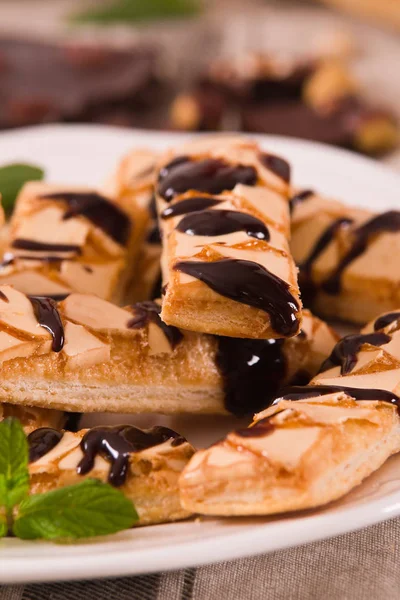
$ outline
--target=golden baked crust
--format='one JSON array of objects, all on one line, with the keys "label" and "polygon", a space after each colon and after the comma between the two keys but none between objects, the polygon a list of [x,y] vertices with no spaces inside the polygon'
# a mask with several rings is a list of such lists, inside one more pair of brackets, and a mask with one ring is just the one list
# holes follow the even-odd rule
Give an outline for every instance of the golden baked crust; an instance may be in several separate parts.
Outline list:
[{"label": "golden baked crust", "polygon": [[[324,198],[310,191],[302,200],[296,202],[297,193],[293,205],[291,249],[296,262],[300,269],[299,280],[304,302],[318,314],[324,317],[339,318],[351,322],[363,324],[370,320],[377,314],[394,309],[400,305],[400,271],[397,264],[393,259],[400,247],[400,212],[391,210],[381,214],[375,214],[363,209],[350,208],[336,201]],[[341,261],[345,265],[340,269]]]},{"label": "golden baked crust", "polygon": [[277,397],[270,408],[256,415],[249,429],[233,432],[220,442],[208,449],[198,452],[183,472],[180,482],[182,505],[189,510],[206,514],[231,515],[270,514],[319,506],[341,497],[374,471],[392,454],[400,450],[400,400],[396,394],[400,391],[400,312],[394,316],[372,323],[361,335],[349,336],[340,341],[331,355],[309,386],[288,388],[284,396]]},{"label": "golden baked crust", "polygon": [[148,219],[147,211],[141,207],[139,191],[128,198],[107,196],[95,190],[40,182],[28,182],[21,190],[10,222],[0,275],[0,283],[10,283],[25,294],[63,297],[72,291],[96,293],[100,297],[118,302],[123,298],[127,284],[133,270]]},{"label": "golden baked crust", "polygon": [[[180,506],[178,483],[179,474],[194,453],[194,449],[185,439],[180,437],[174,432],[165,428],[155,428],[145,431],[128,426],[87,429],[76,433],[64,432],[62,436],[54,431],[56,446],[49,445],[49,451],[30,463],[31,494],[41,493],[81,482],[85,478],[94,478],[104,482],[108,481],[119,488],[134,504],[139,516],[138,526],[183,519],[189,517],[191,513]],[[95,451],[94,465],[80,471],[78,466],[88,453],[82,451],[81,442],[86,433],[111,435],[110,440],[111,446],[118,435],[117,430],[139,434],[139,445],[137,450],[128,451],[126,474],[115,469],[115,461],[103,450]],[[154,436],[161,438],[155,444],[140,450],[142,440]],[[31,447],[31,458],[34,436],[42,434],[39,430],[28,437]],[[120,460],[124,461],[124,457],[117,451]],[[169,430],[173,437],[168,437]],[[115,478],[110,479],[112,472]]]},{"label": "golden baked crust", "polygon": [[[230,410],[239,414],[251,413],[264,406],[268,396],[282,385],[300,376],[308,381],[317,370],[322,360],[328,356],[336,340],[336,336],[327,325],[306,312],[301,336],[280,341],[244,340],[227,339],[185,331],[163,324],[158,315],[160,308],[156,303],[142,303],[123,309],[94,296],[73,294],[57,305],[46,300],[38,306],[21,293],[8,286],[0,286],[0,398],[11,403],[82,412],[99,412],[225,413]],[[261,371],[250,368],[246,354],[242,356],[242,348],[260,357]],[[227,402],[227,390],[232,388],[233,381],[234,402]],[[249,394],[250,385],[256,385],[258,396]],[[38,318],[47,328],[40,326]]]},{"label": "golden baked crust", "polygon": [[[283,159],[264,152],[253,142],[234,136],[216,137],[199,139],[164,157],[159,169],[156,189],[163,243],[162,267],[164,290],[161,316],[166,323],[186,329],[225,336],[260,339],[286,337],[297,334],[301,324],[301,310],[296,269],[288,248],[289,222],[288,202],[290,167]],[[217,201],[205,209],[192,210],[171,217],[164,211],[183,206],[182,201],[199,198]],[[186,225],[189,219],[193,226]]]}]

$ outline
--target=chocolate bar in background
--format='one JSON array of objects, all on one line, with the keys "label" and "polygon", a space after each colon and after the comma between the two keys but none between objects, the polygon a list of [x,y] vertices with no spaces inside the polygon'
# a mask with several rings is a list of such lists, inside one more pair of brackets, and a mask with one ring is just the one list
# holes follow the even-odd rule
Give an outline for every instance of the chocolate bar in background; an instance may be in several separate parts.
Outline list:
[{"label": "chocolate bar in background", "polygon": [[282,60],[261,54],[246,54],[237,59],[215,61],[204,74],[200,76],[189,91],[177,96],[171,106],[170,117],[173,126],[179,129],[196,131],[225,129],[299,137],[349,148],[368,154],[379,154],[390,150],[396,145],[398,138],[398,128],[394,115],[389,111],[369,103],[360,89],[359,82],[354,78],[345,62],[337,59],[323,58],[297,62]]},{"label": "chocolate bar in background", "polygon": [[0,129],[48,122],[107,121],[122,113],[128,124],[138,118],[138,114],[145,113],[162,99],[162,84],[157,72],[158,53],[152,48],[139,46],[122,49],[97,44],[67,43],[62,44],[23,39],[0,38],[0,73],[1,77],[0,104]]}]

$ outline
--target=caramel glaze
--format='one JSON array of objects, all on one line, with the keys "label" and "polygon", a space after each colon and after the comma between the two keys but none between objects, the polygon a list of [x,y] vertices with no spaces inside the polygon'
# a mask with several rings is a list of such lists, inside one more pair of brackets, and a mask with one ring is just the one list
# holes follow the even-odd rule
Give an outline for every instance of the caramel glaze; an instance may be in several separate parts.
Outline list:
[{"label": "caramel glaze", "polygon": [[138,452],[158,445],[172,439],[171,445],[175,447],[187,441],[174,431],[165,427],[157,426],[147,430],[142,430],[130,425],[120,425],[105,427],[94,427],[87,432],[82,439],[80,446],[84,455],[77,468],[77,474],[84,475],[88,473],[94,468],[96,456],[100,455],[112,464],[108,478],[109,484],[119,487],[125,483],[129,467],[129,457],[131,453]]},{"label": "caramel glaze", "polygon": [[182,215],[207,209],[218,204],[223,201],[207,196],[195,196],[180,201],[176,203],[169,206],[162,211],[160,215],[162,219],[167,219]]},{"label": "caramel glaze", "polygon": [[240,231],[245,231],[249,237],[253,237],[260,240],[269,241],[270,237],[269,231],[266,225],[259,219],[247,213],[229,210],[202,210],[186,215],[178,224],[176,229],[181,232],[189,235],[208,236],[217,236],[224,235]]},{"label": "caramel glaze", "polygon": [[322,289],[328,294],[335,295],[339,293],[341,289],[341,279],[344,270],[367,249],[368,245],[373,237],[383,232],[396,232],[400,230],[400,211],[391,210],[374,217],[359,227],[355,229],[352,233],[354,240],[349,250],[342,258],[334,271],[322,285]]},{"label": "caramel glaze", "polygon": [[52,428],[43,427],[35,430],[29,434],[27,438],[29,449],[29,462],[35,462],[54,448],[61,440],[63,436],[63,433]]},{"label": "caramel glaze", "polygon": [[314,191],[309,189],[307,189],[298,193],[291,197],[289,201],[289,205],[290,213],[292,214],[297,205],[302,203],[310,198],[314,195]]},{"label": "caramel glaze", "polygon": [[60,201],[66,203],[68,207],[63,217],[64,221],[79,216],[84,216],[96,226],[102,229],[108,236],[121,245],[126,245],[128,241],[131,229],[131,221],[127,214],[116,205],[104,197],[97,193],[82,193],[66,191],[41,195],[39,199]]},{"label": "caramel glaze", "polygon": [[140,329],[146,326],[146,324],[150,321],[156,324],[162,331],[166,337],[171,347],[174,349],[183,338],[183,335],[179,329],[173,326],[170,326],[163,322],[160,317],[161,307],[156,302],[150,301],[145,301],[143,302],[139,302],[131,306],[135,314],[129,321],[127,327],[131,329]]},{"label": "caramel glaze", "polygon": [[330,356],[325,360],[320,369],[320,373],[337,366],[341,366],[341,375],[349,374],[357,363],[357,354],[364,344],[369,344],[378,347],[390,342],[392,336],[379,332],[375,333],[359,334],[345,336],[336,344]]},{"label": "caramel glaze", "polygon": [[257,340],[242,339],[216,336],[218,347],[216,355],[216,363],[222,377],[225,400],[225,408],[237,417],[242,417],[262,410],[267,402],[275,397],[282,385],[286,374],[287,366],[286,358],[283,352],[284,339]]},{"label": "caramel glaze", "polygon": [[184,155],[176,158],[162,168],[160,171],[158,179],[158,192],[165,200],[169,202],[176,196],[184,193],[189,190],[194,190],[211,194],[218,194],[224,191],[233,189],[237,184],[254,185],[257,183],[257,172],[252,166],[237,165],[233,166],[220,159],[207,159],[197,160]]},{"label": "caramel glaze", "polygon": [[374,324],[374,330],[377,331],[383,329],[394,322],[400,319],[400,312],[394,312],[383,315],[377,319],[376,320]]},{"label": "caramel glaze", "polygon": [[[26,239],[19,238],[14,240],[11,246],[16,249],[21,249],[36,252],[40,252],[44,251],[51,252],[72,252],[76,254],[81,254],[82,252],[80,247],[76,245],[62,244],[52,244],[44,243]],[[37,260],[36,256],[34,260]]]},{"label": "caramel glaze", "polygon": [[192,261],[182,261],[175,264],[174,270],[180,271],[201,280],[215,292],[232,300],[263,310],[269,314],[272,327],[279,335],[287,336],[294,335],[297,331],[299,323],[297,312],[299,308],[297,301],[290,292],[288,284],[262,266],[252,261],[233,259],[222,259],[214,262]]},{"label": "caramel glaze", "polygon": [[[400,398],[395,394],[386,390],[376,389],[353,388],[344,386],[326,385],[308,385],[304,386],[294,386],[286,388],[285,394],[275,399],[271,405],[276,405],[282,400],[295,401],[308,399],[341,392],[345,393],[357,401],[380,401],[395,405],[400,415]],[[271,419],[279,413],[275,413],[257,422],[254,426],[244,430],[240,430],[235,433],[243,437],[259,437],[270,434],[275,428],[275,425],[271,423]]]},{"label": "caramel glaze", "polygon": [[260,153],[259,156],[260,161],[266,168],[270,170],[283,180],[288,183],[290,182],[291,169],[289,163],[281,157],[275,155],[264,153]]},{"label": "caramel glaze", "polygon": [[49,331],[53,339],[52,346],[52,350],[56,352],[60,352],[64,345],[64,330],[62,321],[55,301],[49,297],[35,296],[29,296],[29,299],[33,307],[34,312],[39,325]]}]

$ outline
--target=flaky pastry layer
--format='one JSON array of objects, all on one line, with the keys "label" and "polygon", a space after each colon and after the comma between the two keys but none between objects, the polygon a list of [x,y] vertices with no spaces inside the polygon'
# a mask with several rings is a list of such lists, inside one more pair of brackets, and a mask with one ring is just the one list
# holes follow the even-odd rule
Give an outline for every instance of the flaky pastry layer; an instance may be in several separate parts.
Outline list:
[{"label": "flaky pastry layer", "polygon": [[[166,323],[185,329],[225,336],[260,339],[286,337],[298,334],[301,323],[301,305],[297,283],[297,272],[288,247],[289,221],[288,198],[290,169],[285,160],[262,151],[255,143],[239,137],[216,137],[197,140],[164,157],[158,171],[156,190],[163,245],[162,264],[164,291],[161,316]],[[197,198],[198,208],[178,212],[189,201]],[[172,209],[178,213],[167,214]]]},{"label": "flaky pastry layer", "polygon": [[231,515],[270,514],[320,506],[343,496],[379,467],[392,454],[400,450],[400,400],[397,394],[400,390],[400,312],[390,315],[384,315],[369,325],[362,334],[349,336],[339,342],[310,385],[289,387],[283,396],[276,398],[271,407],[256,415],[250,428],[230,433],[227,437],[210,448],[197,453],[183,472],[180,482],[182,505],[189,510],[206,514]]},{"label": "flaky pastry layer", "polygon": [[[194,453],[194,448],[183,438],[172,432],[175,437],[168,438],[168,430],[161,428],[163,435],[155,434],[160,440],[150,447],[138,448],[129,451],[129,436],[128,443],[123,439],[119,441],[118,429],[125,431],[134,438],[138,433],[138,444],[142,443],[142,437],[152,436],[153,429],[148,432],[128,426],[95,428],[91,430],[81,430],[76,433],[66,432],[60,434],[53,432],[56,444],[41,456],[32,452],[36,435],[40,437],[40,429],[27,438],[31,445],[31,455],[35,460],[30,462],[30,492],[33,494],[45,492],[81,482],[85,478],[93,478],[116,485],[134,504],[139,516],[138,526],[183,519],[190,516],[190,512],[180,507],[178,484],[179,474]],[[87,443],[87,450],[82,448],[88,433],[106,438],[113,449],[114,457],[100,450],[100,445],[93,449],[92,440]],[[94,459],[82,466],[88,459],[94,451]],[[125,445],[122,454],[118,449],[121,442]],[[123,466],[116,464],[118,459]],[[47,430],[47,439],[51,439]],[[135,438],[132,443],[134,448]]]},{"label": "flaky pastry layer", "polygon": [[295,260],[300,269],[300,286],[305,304],[323,317],[339,318],[350,322],[362,324],[367,322],[379,313],[395,309],[400,303],[400,272],[398,264],[393,258],[400,248],[400,212],[394,211],[378,214],[366,210],[351,208],[339,202],[324,198],[307,189],[295,195],[293,201],[291,249]]},{"label": "flaky pastry layer", "polygon": [[[82,412],[104,411],[125,413],[150,412],[226,413],[247,414],[264,406],[271,394],[288,382],[299,379],[308,381],[329,354],[336,340],[335,334],[322,322],[306,312],[302,332],[298,337],[274,341],[229,339],[179,330],[163,323],[159,317],[160,307],[155,303],[141,303],[122,309],[94,296],[73,293],[57,305],[46,300],[38,304],[9,286],[0,286],[0,398],[15,404]],[[248,393],[252,388],[257,394]]]}]

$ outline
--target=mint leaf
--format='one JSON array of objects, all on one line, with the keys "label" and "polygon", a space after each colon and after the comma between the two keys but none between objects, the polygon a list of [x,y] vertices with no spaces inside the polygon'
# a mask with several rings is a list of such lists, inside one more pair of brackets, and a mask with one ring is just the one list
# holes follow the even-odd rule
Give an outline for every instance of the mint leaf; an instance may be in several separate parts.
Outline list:
[{"label": "mint leaf", "polygon": [[23,429],[18,419],[12,418],[8,418],[0,423],[0,506],[4,506],[8,515],[14,506],[18,503],[27,495],[29,488],[28,453],[28,443]]},{"label": "mint leaf", "polygon": [[99,8],[90,8],[72,17],[72,21],[78,23],[94,22],[104,25],[122,22],[123,23],[133,23],[158,19],[185,17],[194,15],[198,13],[200,9],[200,5],[199,0],[115,0],[107,5]]},{"label": "mint leaf", "polygon": [[14,523],[13,532],[17,537],[24,539],[34,539],[41,538],[51,540],[66,540],[111,534],[130,527],[139,519],[132,502],[128,499],[118,490],[105,483],[92,479],[87,479],[81,483],[41,494],[28,497],[20,504],[17,516]]},{"label": "mint leaf", "polygon": [[26,181],[38,180],[42,180],[44,176],[44,172],[41,168],[28,164],[16,163],[0,167],[0,192],[2,199],[2,204],[4,209],[7,214],[11,213],[14,206],[15,200],[21,188]]}]

